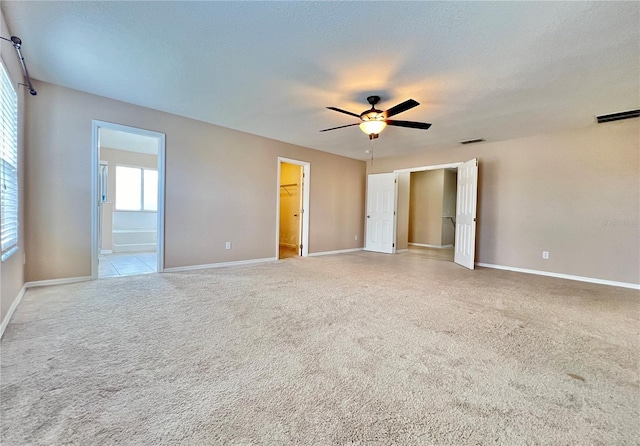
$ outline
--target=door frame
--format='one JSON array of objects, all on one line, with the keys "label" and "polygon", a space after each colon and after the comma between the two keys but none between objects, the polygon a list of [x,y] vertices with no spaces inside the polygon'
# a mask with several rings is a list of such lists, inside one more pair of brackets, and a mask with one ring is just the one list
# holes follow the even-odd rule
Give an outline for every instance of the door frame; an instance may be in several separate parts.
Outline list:
[{"label": "door frame", "polygon": [[436,165],[425,166],[410,168],[399,169],[392,171],[397,174],[400,173],[407,173],[425,171],[433,170],[437,170],[451,168],[457,168],[463,164],[463,162],[454,162],[456,163],[451,163]]},{"label": "door frame", "polygon": [[304,177],[304,184],[302,198],[302,233],[300,239],[302,246],[302,251],[301,256],[306,258],[309,254],[309,224],[310,170],[310,163],[308,162],[282,157],[278,157],[277,162],[277,168],[276,195],[277,199],[276,206],[276,227],[275,256],[277,260],[279,258],[280,222],[280,188],[281,164],[284,163],[301,166]]},{"label": "door frame", "polygon": [[98,192],[99,188],[98,181],[98,171],[100,162],[99,131],[102,128],[156,138],[158,145],[157,154],[158,188],[157,233],[157,272],[164,272],[164,266],[165,194],[165,168],[166,146],[166,135],[162,133],[124,125],[97,120],[92,120],[92,138],[91,189],[92,193],[91,201],[91,276],[93,280],[98,279],[99,265],[98,266],[99,240],[99,209]]}]

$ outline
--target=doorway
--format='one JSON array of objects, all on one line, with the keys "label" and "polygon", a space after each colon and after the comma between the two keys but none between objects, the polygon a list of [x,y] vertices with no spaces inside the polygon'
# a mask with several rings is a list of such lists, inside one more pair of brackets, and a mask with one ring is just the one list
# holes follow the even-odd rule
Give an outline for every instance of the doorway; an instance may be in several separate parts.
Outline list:
[{"label": "doorway", "polygon": [[278,186],[276,252],[277,258],[281,259],[304,256],[308,255],[309,196],[310,164],[305,162],[283,158],[278,158]]},{"label": "doorway", "polygon": [[[474,158],[466,162],[395,170],[392,174],[369,174],[367,180],[367,229],[365,249],[377,252],[394,253],[408,249],[410,192],[410,173],[443,169],[457,169],[455,226],[454,243],[454,262],[469,269],[474,269],[475,259],[478,168],[478,160]],[[376,226],[369,223],[374,217],[374,211],[380,213],[380,224]],[[380,247],[374,242],[381,241]],[[378,238],[378,234],[388,235]],[[448,216],[441,214],[440,219]],[[391,239],[388,234],[394,234]],[[383,230],[378,230],[379,225]]]},{"label": "doorway", "polygon": [[[406,241],[407,249],[411,249],[413,253],[437,260],[454,261],[455,227],[457,179],[457,168],[449,168],[406,173],[401,175],[409,175],[409,199]],[[401,245],[401,239],[397,243]]]},{"label": "doorway", "polygon": [[[396,242],[399,248],[407,249],[411,246],[421,255],[435,259],[452,261],[470,269],[474,269],[475,257],[478,163],[477,158],[466,162],[404,169],[394,171],[398,179],[398,194],[397,237]],[[451,251],[437,251],[453,247]],[[419,191],[415,187],[423,186]]]},{"label": "doorway", "polygon": [[164,184],[165,134],[94,120],[93,124],[92,217],[92,279],[157,272],[162,272],[164,263]]}]

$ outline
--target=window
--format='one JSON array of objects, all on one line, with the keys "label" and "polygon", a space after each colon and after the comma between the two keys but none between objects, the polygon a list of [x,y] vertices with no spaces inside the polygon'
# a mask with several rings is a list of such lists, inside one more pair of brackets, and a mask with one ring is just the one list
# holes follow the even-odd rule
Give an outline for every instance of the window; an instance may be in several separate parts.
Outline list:
[{"label": "window", "polygon": [[0,93],[0,141],[1,145],[0,164],[0,205],[1,209],[0,232],[1,260],[3,261],[17,250],[18,236],[18,209],[19,205],[18,194],[18,116],[17,95],[4,65],[0,63],[1,68]]},{"label": "window", "polygon": [[116,176],[115,185],[116,191],[115,204],[116,210],[135,211],[157,211],[158,187],[158,175],[157,170],[133,167],[116,166]]}]

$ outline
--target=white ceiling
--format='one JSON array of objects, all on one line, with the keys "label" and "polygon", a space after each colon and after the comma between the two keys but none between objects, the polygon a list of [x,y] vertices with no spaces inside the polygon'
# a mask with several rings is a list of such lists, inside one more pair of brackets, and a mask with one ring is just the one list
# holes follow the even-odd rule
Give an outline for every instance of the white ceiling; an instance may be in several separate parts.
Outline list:
[{"label": "white ceiling", "polygon": [[370,142],[357,126],[320,134],[320,129],[353,123],[356,119],[324,108],[330,105],[358,113],[368,108],[366,96],[378,93],[382,98],[379,108],[386,109],[411,97],[422,105],[394,118],[433,123],[429,131],[388,127],[374,143],[376,157],[404,155],[457,145],[460,140],[482,137],[488,141],[503,140],[592,125],[595,115],[639,108],[640,29],[640,2],[131,2],[62,2],[2,1],[2,8],[12,33],[23,39],[23,54],[33,78],[283,141],[366,160]]},{"label": "white ceiling", "polygon": [[100,128],[99,139],[100,148],[101,147],[141,153],[146,154],[157,155],[158,151],[158,140],[157,138],[121,131],[114,130],[107,128]]}]

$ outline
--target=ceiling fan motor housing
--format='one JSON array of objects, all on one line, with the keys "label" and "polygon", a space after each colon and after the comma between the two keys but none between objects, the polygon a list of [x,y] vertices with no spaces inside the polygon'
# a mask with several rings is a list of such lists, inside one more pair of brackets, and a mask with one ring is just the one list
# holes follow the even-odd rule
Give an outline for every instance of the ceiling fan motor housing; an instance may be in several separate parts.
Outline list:
[{"label": "ceiling fan motor housing", "polygon": [[368,103],[372,105],[371,109],[365,111],[360,114],[360,118],[364,121],[379,120],[383,120],[384,116],[382,110],[375,109],[375,105],[380,101],[380,96],[371,96],[367,97]]}]

